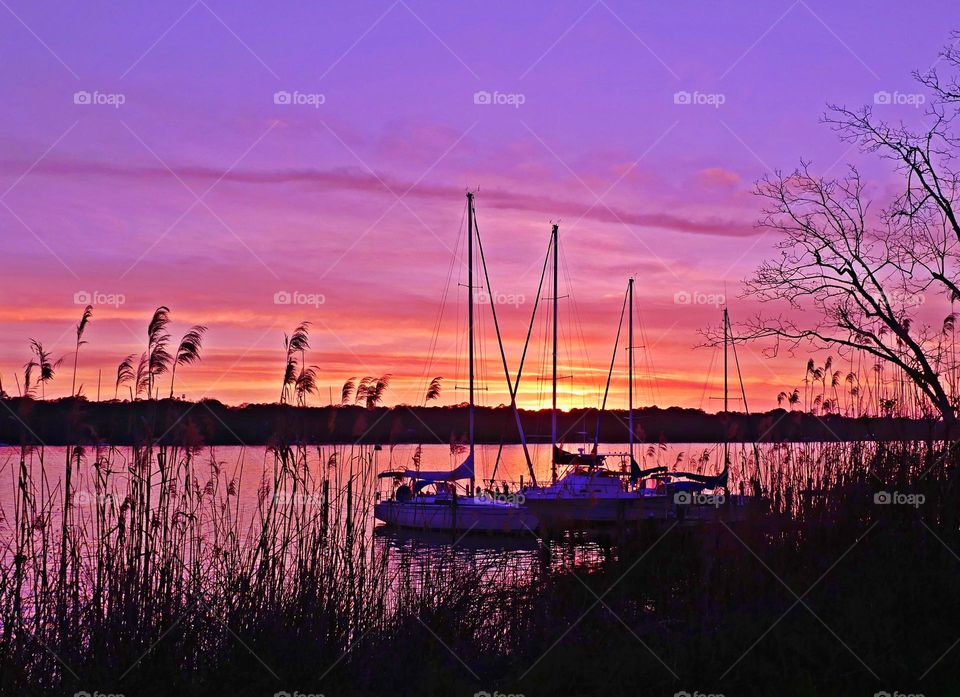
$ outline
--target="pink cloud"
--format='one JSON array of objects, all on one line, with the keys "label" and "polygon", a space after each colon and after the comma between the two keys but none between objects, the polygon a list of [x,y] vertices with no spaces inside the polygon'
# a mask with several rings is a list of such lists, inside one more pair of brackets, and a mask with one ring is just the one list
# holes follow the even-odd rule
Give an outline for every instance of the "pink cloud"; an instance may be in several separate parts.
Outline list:
[{"label": "pink cloud", "polygon": [[[355,168],[261,170],[237,169],[228,171],[197,165],[171,165],[172,170],[182,179],[210,184],[220,181],[251,185],[296,185],[325,190],[343,190],[369,194],[400,195],[423,199],[454,200],[463,194],[462,187],[413,182],[378,173],[374,174]],[[697,218],[662,212],[640,212],[588,199],[576,200],[492,188],[482,190],[484,205],[500,209],[541,212],[574,220],[585,219],[598,222],[660,228],[690,234],[732,237],[749,237],[758,234],[752,223],[708,216]],[[174,176],[162,166],[115,165],[110,163],[49,158],[35,167],[34,173],[65,177],[94,176],[151,181],[157,179],[170,180]],[[0,162],[2,169],[19,172],[24,170],[24,162]]]}]

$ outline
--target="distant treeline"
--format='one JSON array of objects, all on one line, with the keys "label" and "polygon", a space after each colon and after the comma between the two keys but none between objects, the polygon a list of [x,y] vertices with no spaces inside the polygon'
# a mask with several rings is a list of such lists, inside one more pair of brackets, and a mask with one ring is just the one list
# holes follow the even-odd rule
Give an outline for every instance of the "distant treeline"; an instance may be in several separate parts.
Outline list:
[{"label": "distant treeline", "polygon": [[[467,406],[435,407],[405,406],[367,408],[355,406],[301,407],[273,404],[225,405],[213,399],[193,402],[165,399],[159,400],[90,402],[80,397],[51,401],[14,398],[0,400],[0,442],[12,445],[25,443],[55,445],[107,443],[117,445],[133,445],[154,442],[187,445],[260,445],[296,443],[451,444],[467,442]],[[759,414],[726,413],[709,414],[697,409],[645,407],[634,411],[636,440],[647,442],[791,441],[920,440],[943,436],[940,422],[899,418],[852,418],[835,415],[821,416],[779,409]],[[559,441],[572,445],[593,440],[599,428],[599,442],[626,442],[628,438],[627,413],[621,410],[576,409],[558,414]],[[479,444],[520,443],[520,436],[510,407],[476,408],[476,439]],[[520,411],[528,443],[550,442],[550,411]]]}]

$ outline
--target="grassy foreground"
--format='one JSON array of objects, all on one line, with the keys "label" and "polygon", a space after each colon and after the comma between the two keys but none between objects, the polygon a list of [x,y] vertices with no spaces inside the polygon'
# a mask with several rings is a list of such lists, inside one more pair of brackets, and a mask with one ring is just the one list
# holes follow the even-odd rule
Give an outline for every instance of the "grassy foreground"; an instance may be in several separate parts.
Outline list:
[{"label": "grassy foreground", "polygon": [[[54,470],[42,451],[24,449],[12,475],[17,488],[14,510],[4,511],[0,590],[0,690],[3,694],[244,695],[305,694],[344,695],[501,693],[530,695],[643,694],[872,695],[880,691],[933,695],[956,694],[960,630],[957,452],[938,444],[783,446],[761,465],[773,511],[736,528],[643,530],[577,558],[575,540],[558,541],[524,558],[504,554],[464,563],[459,547],[433,548],[429,563],[404,564],[395,550],[372,539],[363,522],[374,491],[369,449],[348,447],[326,449],[324,471],[310,471],[303,448],[275,447],[268,468],[245,474],[258,482],[257,514],[239,515],[238,481],[192,450],[173,447],[134,448],[130,459],[115,449],[69,450],[72,458]],[[891,503],[876,503],[879,491],[890,494]]]}]

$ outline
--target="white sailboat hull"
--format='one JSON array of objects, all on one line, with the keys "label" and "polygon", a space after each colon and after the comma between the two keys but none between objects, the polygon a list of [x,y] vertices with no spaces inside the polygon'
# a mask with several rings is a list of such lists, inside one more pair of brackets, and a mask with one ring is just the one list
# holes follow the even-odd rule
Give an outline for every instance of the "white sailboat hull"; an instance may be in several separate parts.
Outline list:
[{"label": "white sailboat hull", "polygon": [[407,501],[386,500],[375,503],[374,517],[392,527],[425,530],[514,534],[536,533],[538,522],[537,517],[525,507],[465,497],[456,501],[411,500]]}]

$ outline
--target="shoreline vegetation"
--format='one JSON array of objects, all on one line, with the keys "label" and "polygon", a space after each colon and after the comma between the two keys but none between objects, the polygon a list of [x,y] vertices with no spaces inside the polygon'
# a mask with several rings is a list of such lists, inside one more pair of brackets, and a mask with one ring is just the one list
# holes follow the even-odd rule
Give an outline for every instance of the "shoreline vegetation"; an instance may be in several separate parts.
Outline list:
[{"label": "shoreline vegetation", "polygon": [[[949,650],[956,637],[960,494],[956,443],[866,445],[857,443],[811,443],[775,450],[763,461],[770,512],[741,526],[643,528],[593,544],[574,538],[539,542],[525,559],[497,553],[465,563],[460,539],[451,536],[446,544],[392,543],[362,526],[374,499],[373,446],[320,447],[320,468],[308,462],[312,446],[273,447],[263,465],[231,473],[202,451],[188,446],[68,447],[65,479],[49,481],[51,451],[25,445],[12,463],[16,502],[2,519],[6,549],[0,557],[0,694],[263,695],[290,693],[339,695],[434,694],[470,695],[480,691],[527,695],[619,694],[643,684],[650,694],[693,693],[776,695],[867,694],[906,684],[923,694],[953,694],[960,653]],[[237,495],[240,477],[260,482],[255,510],[244,515]],[[885,489],[910,494],[886,501],[877,498]]]},{"label": "shoreline vegetation", "polygon": [[[197,446],[355,443],[379,445],[406,444],[458,444],[466,438],[467,406],[404,406],[366,408],[352,405],[310,407],[275,404],[249,404],[233,407],[211,399],[193,402],[171,399],[91,402],[81,397],[55,399],[7,398],[0,401],[0,443],[10,445],[138,445],[148,442]],[[698,409],[646,407],[633,410],[639,441],[668,443],[723,442],[920,441],[943,438],[943,421],[893,417],[845,417],[779,409],[755,414],[732,412],[710,414]],[[566,444],[593,443],[599,423],[599,443],[627,442],[627,410],[607,410],[602,414],[592,408],[559,412],[558,428]],[[476,442],[484,444],[517,444],[521,442],[510,406],[476,408]],[[550,410],[520,410],[521,419],[529,443],[546,442],[550,431]]]}]

